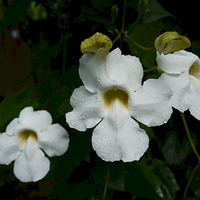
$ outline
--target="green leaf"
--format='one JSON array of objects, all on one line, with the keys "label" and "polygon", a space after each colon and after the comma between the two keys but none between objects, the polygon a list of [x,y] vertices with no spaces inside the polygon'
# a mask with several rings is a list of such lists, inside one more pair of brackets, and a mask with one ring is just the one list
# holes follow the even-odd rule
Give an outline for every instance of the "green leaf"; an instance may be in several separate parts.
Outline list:
[{"label": "green leaf", "polygon": [[50,54],[54,59],[61,51],[61,46],[58,44],[57,44],[51,48],[50,50]]},{"label": "green leaf", "polygon": [[191,148],[187,139],[186,137],[182,144],[180,142],[177,136],[178,135],[177,131],[170,131],[168,134],[168,136],[164,145],[162,148],[162,152],[166,162],[171,165],[180,165],[180,163],[184,161],[184,160],[188,155],[188,154],[191,149]]},{"label": "green leaf", "polygon": [[11,23],[13,29],[15,28],[20,18],[25,16],[28,7],[31,0],[22,0],[16,1],[18,0],[14,0],[14,1],[10,3],[7,9],[5,10],[4,17],[0,24],[0,36],[8,26]]},{"label": "green leaf", "polygon": [[64,87],[58,90],[59,91],[54,92],[49,101],[49,105],[51,109],[53,118],[57,119],[58,117],[63,116],[67,113],[65,112],[69,112],[71,108],[70,101],[69,101],[71,93],[66,87]]},{"label": "green leaf", "polygon": [[41,93],[40,98],[40,102],[42,103],[46,103],[46,102],[53,94],[56,90],[58,86],[57,81],[59,75],[59,71],[57,70],[53,72],[52,72],[50,76],[47,78],[45,80],[37,91],[39,93]]},{"label": "green leaf", "polygon": [[28,106],[39,107],[38,100],[39,99],[31,99],[30,94],[30,93],[32,86],[27,86],[21,90],[8,96],[4,99],[0,105],[0,119],[1,119],[0,123],[0,127],[10,120],[18,116],[20,111],[25,107]]},{"label": "green leaf", "polygon": [[148,11],[145,14],[143,20],[144,23],[149,23],[165,17],[172,16],[170,17],[174,17],[173,15],[168,12],[155,0],[150,0],[148,4],[148,8],[147,6]]},{"label": "green leaf", "polygon": [[[141,45],[145,47],[154,47],[154,42],[155,40],[161,32],[164,26],[163,22],[160,20],[150,23],[143,24],[136,26],[129,36],[132,40]],[[141,49],[135,45],[130,42],[128,43],[132,54],[135,54],[138,58],[139,56],[140,60],[142,63],[146,68],[150,68],[155,67],[156,63],[155,62],[156,52],[154,51],[145,51]],[[137,52],[136,54],[134,53]]]},{"label": "green leaf", "polygon": [[78,69],[79,69],[78,67],[73,65],[74,66],[71,66],[69,70],[65,72],[64,76],[63,77],[63,85],[67,86],[67,89],[68,87],[71,91],[71,92],[76,88],[82,85],[82,82],[79,76]]},{"label": "green leaf", "polygon": [[147,164],[147,162],[143,156],[142,159],[138,162],[134,162],[131,167],[129,172],[127,173],[126,178],[125,184],[127,188],[133,196],[142,197],[140,198],[161,199],[172,199],[176,196],[176,192],[180,189],[177,183],[174,175],[171,171],[169,167],[166,166],[164,162],[157,159],[154,159],[151,164]]}]

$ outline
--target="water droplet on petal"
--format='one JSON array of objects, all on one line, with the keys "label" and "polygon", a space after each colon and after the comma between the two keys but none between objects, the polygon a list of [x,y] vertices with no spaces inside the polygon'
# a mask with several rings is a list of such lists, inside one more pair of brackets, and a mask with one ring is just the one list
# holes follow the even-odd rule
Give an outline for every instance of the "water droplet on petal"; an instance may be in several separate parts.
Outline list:
[{"label": "water droplet on petal", "polygon": [[102,79],[98,78],[98,82],[102,81],[100,80]]},{"label": "water droplet on petal", "polygon": [[75,125],[75,121],[73,120],[71,121],[70,122],[71,125]]},{"label": "water droplet on petal", "polygon": [[157,103],[156,106],[159,107],[159,103]]},{"label": "water droplet on petal", "polygon": [[149,106],[153,107],[153,104],[152,104]]},{"label": "water droplet on petal", "polygon": [[138,138],[137,143],[140,143],[142,141],[139,139]]},{"label": "water droplet on petal", "polygon": [[162,122],[166,124],[167,123],[167,119],[166,119]]}]

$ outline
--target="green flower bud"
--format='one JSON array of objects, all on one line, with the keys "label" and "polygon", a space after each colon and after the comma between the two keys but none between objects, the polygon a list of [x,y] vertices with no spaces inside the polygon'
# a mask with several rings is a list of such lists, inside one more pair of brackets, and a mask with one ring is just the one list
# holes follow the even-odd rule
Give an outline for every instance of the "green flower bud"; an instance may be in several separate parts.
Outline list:
[{"label": "green flower bud", "polygon": [[173,52],[177,51],[182,50],[191,46],[191,44],[188,38],[184,36],[183,36],[178,33],[174,31],[172,32],[166,32],[157,37],[154,44],[156,49],[159,53],[160,54],[164,53],[162,54],[166,55]]},{"label": "green flower bud", "polygon": [[118,14],[118,7],[119,6],[115,5],[111,8],[111,17],[113,21],[117,18]]},{"label": "green flower bud", "polygon": [[142,14],[146,11],[148,4],[148,0],[139,0],[138,5],[138,9],[137,9],[140,14]]}]

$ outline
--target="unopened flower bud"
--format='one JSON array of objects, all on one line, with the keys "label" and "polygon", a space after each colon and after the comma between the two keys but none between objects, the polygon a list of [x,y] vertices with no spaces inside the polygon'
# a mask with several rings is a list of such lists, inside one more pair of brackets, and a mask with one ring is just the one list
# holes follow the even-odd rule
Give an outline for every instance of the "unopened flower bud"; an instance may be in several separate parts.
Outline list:
[{"label": "unopened flower bud", "polygon": [[142,14],[146,11],[148,4],[148,0],[139,0],[138,5],[138,9],[137,9],[140,14]]},{"label": "unopened flower bud", "polygon": [[182,50],[191,46],[191,44],[189,40],[186,36],[183,36],[178,33],[174,31],[175,32],[166,32],[157,37],[154,44],[156,49],[159,53],[160,54],[164,53],[162,54],[166,55],[173,52],[177,51]]},{"label": "unopened flower bud", "polygon": [[99,52],[104,53],[108,53],[109,51],[112,47],[112,42],[107,36],[97,32],[93,36],[89,38],[84,40],[81,44],[80,49],[82,53],[84,53],[88,52],[93,53],[95,54]]},{"label": "unopened flower bud", "polygon": [[118,13],[118,7],[119,6],[115,5],[111,8],[111,15],[112,21],[115,21],[116,17],[117,19]]}]

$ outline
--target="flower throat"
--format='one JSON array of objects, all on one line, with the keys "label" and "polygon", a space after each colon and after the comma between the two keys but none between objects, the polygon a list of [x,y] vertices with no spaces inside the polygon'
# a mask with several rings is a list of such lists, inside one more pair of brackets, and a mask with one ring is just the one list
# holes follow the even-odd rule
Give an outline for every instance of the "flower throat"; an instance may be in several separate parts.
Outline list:
[{"label": "flower throat", "polygon": [[120,104],[122,106],[126,108],[127,110],[129,107],[129,102],[128,104],[129,99],[129,95],[125,91],[120,89],[116,87],[113,87],[113,88],[107,91],[103,94],[104,106],[106,109],[110,109],[112,108],[115,101],[117,100]]}]

